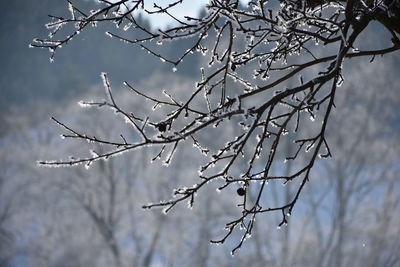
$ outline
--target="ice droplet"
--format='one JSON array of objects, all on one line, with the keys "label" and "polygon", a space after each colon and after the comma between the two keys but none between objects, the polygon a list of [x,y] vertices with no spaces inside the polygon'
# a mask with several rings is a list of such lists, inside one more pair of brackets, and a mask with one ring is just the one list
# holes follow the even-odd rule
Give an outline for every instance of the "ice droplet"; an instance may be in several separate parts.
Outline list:
[{"label": "ice droplet", "polygon": [[172,69],[173,72],[176,72],[177,70],[176,66],[175,68],[174,66]]},{"label": "ice droplet", "polygon": [[129,23],[125,25],[123,29],[125,31],[127,31],[132,25],[132,23]]}]

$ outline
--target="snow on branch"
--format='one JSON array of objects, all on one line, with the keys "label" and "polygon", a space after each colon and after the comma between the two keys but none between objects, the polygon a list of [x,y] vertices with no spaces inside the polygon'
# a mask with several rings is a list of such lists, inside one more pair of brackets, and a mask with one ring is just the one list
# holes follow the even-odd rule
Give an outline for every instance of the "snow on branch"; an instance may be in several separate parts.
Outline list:
[{"label": "snow on branch", "polygon": [[[164,159],[163,164],[168,165],[179,147],[184,143],[190,142],[207,157],[207,162],[199,168],[199,182],[190,187],[177,188],[172,199],[143,206],[144,208],[163,207],[166,213],[180,202],[187,201],[191,207],[200,189],[213,186],[216,179],[224,183],[218,190],[240,185],[239,195],[243,197],[240,217],[226,224],[226,235],[212,243],[223,243],[234,231],[240,231],[242,237],[232,253],[241,247],[244,241],[252,235],[256,217],[263,213],[280,212],[282,216],[279,226],[286,224],[309,179],[317,159],[332,157],[326,134],[329,118],[335,106],[335,96],[343,80],[343,63],[347,58],[370,57],[372,62],[374,57],[399,50],[399,0],[365,2],[361,0],[343,1],[308,0],[304,1],[288,0],[280,1],[280,6],[271,1],[253,0],[245,7],[237,0],[212,0],[204,7],[206,11],[202,17],[188,17],[180,18],[174,15],[174,11],[183,1],[172,1],[168,4],[155,4],[151,10],[146,9],[145,0],[124,0],[114,2],[100,1],[101,7],[89,12],[80,10],[75,3],[68,1],[70,18],[51,16],[52,21],[46,25],[51,32],[48,39],[35,39],[31,46],[49,49],[52,60],[57,49],[68,43],[88,26],[100,23],[113,23],[118,27],[107,35],[133,45],[139,45],[152,56],[157,57],[165,64],[171,64],[174,69],[190,54],[198,53],[206,57],[208,68],[201,68],[202,79],[193,87],[192,94],[183,101],[165,91],[163,97],[158,98],[145,94],[126,81],[124,85],[139,97],[145,99],[155,108],[168,106],[169,110],[159,121],[152,120],[150,116],[142,117],[134,111],[124,110],[115,99],[106,74],[101,74],[108,97],[104,102],[80,102],[84,106],[106,107],[113,110],[125,120],[139,136],[139,140],[130,141],[121,135],[121,140],[104,140],[74,129],[53,118],[55,122],[67,131],[63,138],[80,139],[100,144],[109,149],[99,153],[92,153],[87,157],[62,161],[44,161],[39,163],[46,165],[64,165],[91,164],[95,161],[104,159],[143,147],[158,146],[160,150],[153,160]],[[360,35],[372,20],[380,22],[391,34],[390,47],[362,50],[356,49]],[[261,200],[269,181],[296,182],[297,187],[290,201],[274,208],[267,205]],[[200,137],[213,128],[223,129],[226,125],[235,128],[236,135],[227,142],[213,141],[218,148],[215,152]],[[141,25],[137,17],[140,13],[155,16],[162,14],[169,16],[175,22],[171,27],[164,29],[154,29]],[[184,39],[190,40],[190,44],[177,58],[169,58],[160,51],[160,46],[169,42],[173,45]],[[296,162],[297,170],[287,175],[276,175],[272,167],[283,159]],[[253,182],[260,184],[256,198],[249,202],[246,192]],[[72,23],[74,29],[69,35],[58,37],[61,28]],[[285,154],[282,139],[291,140],[294,153]],[[131,39],[124,33],[129,30],[140,32],[141,39]],[[309,119],[316,131],[309,131]],[[244,168],[240,165],[244,157],[247,161]],[[243,173],[236,173],[242,167]]]}]

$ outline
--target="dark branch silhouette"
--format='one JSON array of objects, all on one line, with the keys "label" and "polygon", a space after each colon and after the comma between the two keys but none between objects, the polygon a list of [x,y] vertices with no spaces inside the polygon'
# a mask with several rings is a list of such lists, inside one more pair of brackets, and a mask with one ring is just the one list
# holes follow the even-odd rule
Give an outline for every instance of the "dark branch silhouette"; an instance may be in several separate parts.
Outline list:
[{"label": "dark branch silhouette", "polygon": [[[210,182],[223,180],[223,184],[218,190],[231,186],[238,188],[237,193],[243,197],[242,216],[226,224],[227,234],[212,243],[223,243],[234,231],[242,229],[242,238],[232,252],[234,253],[252,233],[257,215],[277,211],[283,215],[279,226],[286,224],[310,177],[313,167],[318,159],[332,157],[326,136],[326,131],[330,116],[335,106],[335,96],[338,88],[343,82],[343,63],[347,58],[370,57],[372,62],[375,56],[384,55],[400,49],[400,0],[372,1],[355,0],[341,1],[310,0],[306,1],[277,1],[251,0],[246,8],[236,0],[212,0],[205,8],[205,15],[201,17],[177,17],[173,10],[184,1],[173,1],[165,6],[156,4],[150,9],[146,9],[144,0],[126,0],[114,2],[99,0],[101,5],[97,10],[87,11],[80,10],[78,6],[68,1],[70,17],[49,16],[53,20],[46,25],[50,31],[49,39],[35,39],[31,46],[49,49],[52,61],[57,50],[71,41],[88,27],[101,23],[115,23],[118,29],[106,35],[134,45],[138,45],[150,54],[176,69],[186,57],[193,53],[203,54],[208,60],[208,68],[201,68],[201,79],[193,88],[192,94],[183,102],[167,92],[163,92],[167,99],[151,97],[127,82],[123,83],[127,88],[156,107],[166,106],[169,111],[164,114],[162,120],[153,120],[151,116],[141,117],[134,112],[123,109],[115,100],[106,73],[101,74],[109,98],[101,102],[80,102],[84,106],[92,106],[112,109],[126,120],[137,134],[139,140],[129,140],[122,135],[120,140],[105,140],[74,129],[54,118],[52,119],[69,133],[62,137],[85,140],[103,145],[108,149],[101,152],[92,151],[89,156],[61,161],[41,161],[43,165],[89,165],[98,160],[106,159],[141,147],[160,146],[160,151],[153,160],[164,159],[164,164],[169,164],[178,147],[184,143],[190,142],[207,156],[208,162],[199,168],[199,182],[190,187],[177,188],[172,199],[157,203],[148,204],[143,208],[164,207],[166,212],[182,201],[188,201],[192,207],[196,195],[203,187],[215,185]],[[264,204],[262,198],[268,182],[277,180],[287,183],[296,181],[297,188],[292,199],[279,206],[271,207]],[[372,21],[378,21],[390,34],[389,47],[366,50],[357,49],[365,36],[360,37]],[[215,151],[199,138],[210,128],[223,128],[227,125],[235,129],[235,136],[227,142],[215,140],[217,147]],[[163,29],[151,29],[139,24],[137,18],[140,12],[155,16],[162,14],[169,16],[174,22],[173,26]],[[156,46],[170,40],[172,45],[188,37],[192,44],[174,59],[168,58]],[[272,168],[282,159],[296,162],[292,173],[281,175],[273,173]],[[260,184],[255,198],[249,201],[246,193],[253,181]],[[139,39],[130,39],[121,29],[139,31],[143,37]],[[291,141],[294,153],[286,155],[282,139]],[[73,24],[74,28],[69,34],[60,33],[63,27]],[[309,131],[309,117],[317,130]],[[297,84],[286,85],[297,77]],[[247,161],[243,168],[243,158]]]}]

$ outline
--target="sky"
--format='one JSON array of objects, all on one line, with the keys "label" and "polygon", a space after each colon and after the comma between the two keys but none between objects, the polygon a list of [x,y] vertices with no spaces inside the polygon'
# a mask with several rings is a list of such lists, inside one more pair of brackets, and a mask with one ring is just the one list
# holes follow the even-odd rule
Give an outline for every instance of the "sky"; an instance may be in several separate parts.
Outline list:
[{"label": "sky", "polygon": [[[195,17],[197,16],[201,8],[207,4],[210,0],[192,0],[188,1],[183,1],[183,3],[174,7],[175,8],[171,9],[176,17],[180,19],[184,18],[184,16],[188,16]],[[145,15],[150,19],[152,23],[155,28],[163,28],[168,25],[175,21],[167,15],[162,15],[158,14],[153,16]],[[165,7],[165,6],[174,1],[168,0],[161,0],[157,1],[146,1],[145,6],[147,10],[154,10],[154,2],[161,6]]]},{"label": "sky", "polygon": [[[211,0],[187,0],[182,2],[182,4],[176,6],[171,10],[177,18],[182,19],[186,16],[196,17],[203,6],[204,7]],[[150,19],[155,28],[163,28],[168,25],[175,21],[167,15],[162,15],[158,14],[154,16],[149,16]],[[146,9],[151,10],[153,9],[154,3],[164,7],[173,2],[175,2],[171,0],[160,0],[156,1],[146,1],[145,4]],[[246,0],[242,0],[241,3],[247,2]]]}]

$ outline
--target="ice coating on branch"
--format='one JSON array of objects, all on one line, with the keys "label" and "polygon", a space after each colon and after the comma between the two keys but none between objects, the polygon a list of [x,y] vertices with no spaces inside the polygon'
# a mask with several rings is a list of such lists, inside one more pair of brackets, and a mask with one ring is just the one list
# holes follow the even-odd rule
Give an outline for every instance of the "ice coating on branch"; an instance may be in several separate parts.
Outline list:
[{"label": "ice coating on branch", "polygon": [[92,106],[87,102],[82,100],[80,101],[78,101],[78,105],[83,108],[87,108]]},{"label": "ice coating on branch", "polygon": [[[110,86],[105,73],[100,74],[109,97],[106,105],[119,114],[147,143],[142,146],[164,146],[169,149],[173,144],[188,141],[192,132],[196,135],[204,127],[228,124],[246,135],[240,140],[229,137],[228,144],[214,140],[218,144],[203,147],[203,138],[201,144],[193,144],[206,156],[209,147],[218,152],[199,171],[200,176],[205,173],[213,178],[203,183],[208,184],[214,179],[223,179],[228,186],[232,179],[234,183],[248,179],[247,183],[256,182],[256,186],[267,184],[268,177],[273,177],[267,168],[262,172],[253,165],[261,153],[270,150],[271,162],[276,151],[280,155],[279,139],[288,141],[290,137],[280,138],[288,133],[287,129],[292,129],[292,120],[284,121],[295,113],[300,115],[300,122],[307,119],[308,114],[311,114],[310,118],[313,122],[318,114],[319,119],[325,118],[313,108],[320,104],[320,94],[311,95],[310,91],[320,89],[319,85],[328,84],[330,80],[324,80],[326,76],[322,70],[317,79],[310,79],[313,83],[312,87],[306,88],[309,83],[304,83],[302,76],[303,68],[300,56],[296,62],[289,60],[307,49],[310,65],[316,65],[311,61],[321,59],[313,55],[313,48],[320,40],[322,45],[325,39],[337,38],[341,42],[340,32],[336,34],[335,29],[341,30],[340,19],[333,19],[332,24],[322,19],[322,11],[326,6],[295,11],[292,3],[281,1],[281,10],[276,5],[270,11],[267,7],[268,1],[254,1],[250,3],[251,9],[243,10],[243,7],[235,7],[232,1],[213,1],[211,5],[218,7],[207,7],[209,13],[203,20],[189,19],[191,24],[166,32],[148,29],[149,39],[129,40],[118,37],[117,33],[105,32],[110,37],[115,37],[121,41],[130,43],[141,42],[148,44],[152,49],[158,45],[166,44],[173,39],[194,41],[193,46],[185,47],[182,53],[188,54],[195,50],[210,57],[203,61],[209,63],[209,70],[202,69],[201,83],[197,83],[193,100],[181,101],[180,96],[166,94],[170,101],[167,103],[147,98],[154,109],[162,105],[172,109],[169,114],[162,114],[162,109],[152,114],[159,115],[158,121],[168,122],[168,131],[153,133],[158,130],[157,123],[145,117],[135,117],[130,113],[124,117],[123,112],[113,101]],[[136,14],[123,14],[128,9],[115,6],[106,12],[99,10],[89,13],[96,16],[102,23],[103,17],[126,30],[138,30],[139,26],[134,20]],[[170,63],[173,72],[177,72],[177,67],[185,56],[173,58],[164,55],[158,51],[150,51],[142,46],[150,55],[158,57],[161,61]],[[314,144],[306,140],[299,149],[301,153],[310,151],[321,157],[319,146],[312,150]],[[265,19],[260,25],[252,22],[247,27],[248,15],[257,14]],[[245,173],[237,163],[232,160],[232,164],[225,164],[232,156],[250,167]],[[117,152],[109,156],[115,156],[134,149],[117,150],[125,145],[119,140],[115,144]],[[55,48],[52,53],[64,43],[46,41],[37,41],[44,46],[50,45]],[[242,141],[244,148],[252,151],[246,155],[254,156],[251,160],[241,159],[244,155],[241,150]],[[55,18],[50,26],[54,31],[65,24]],[[247,210],[243,208],[244,219],[238,224],[241,228],[253,214],[246,214]],[[295,79],[297,74],[299,79],[297,85],[289,85],[291,81],[285,75],[291,73]],[[98,142],[89,135],[75,136],[71,133],[71,137],[79,137],[91,143]],[[222,174],[215,173],[209,169],[216,165],[227,170]],[[72,17],[81,13],[69,3],[68,7]],[[177,203],[169,202],[161,203],[166,211]],[[213,29],[217,32],[208,40],[204,40],[207,32]],[[174,148],[170,155],[162,162],[168,166],[174,154]],[[238,178],[226,177],[228,173],[231,174],[232,170],[242,175]],[[218,34],[224,35],[220,43],[212,44]],[[256,141],[266,145],[263,151],[261,145],[252,146],[256,135]],[[102,103],[89,103],[81,101],[80,106],[91,106]],[[213,15],[219,22],[209,28],[205,27],[209,23],[213,24]],[[255,99],[254,109],[250,110],[247,105],[254,105],[249,99]],[[337,86],[341,86],[343,80],[336,76]],[[95,158],[101,156],[91,150],[90,155]],[[191,124],[187,128],[181,128],[182,122]],[[251,233],[245,233],[242,240],[249,238]],[[104,7],[111,4],[106,1],[100,1]],[[284,75],[277,80],[274,72]],[[83,27],[81,22],[73,22],[75,26]],[[148,137],[146,131],[149,127],[153,131]],[[236,102],[228,103],[232,97],[236,98]],[[67,37],[72,37],[80,33],[77,31]],[[258,123],[252,133],[253,122]],[[79,19],[84,20],[86,15],[80,15]],[[198,103],[204,104],[203,109],[198,107]],[[88,166],[94,159],[87,159]],[[284,217],[287,210],[281,209]],[[334,63],[327,60],[323,64]],[[327,104],[321,107],[322,113]],[[161,8],[159,13],[166,13]],[[251,81],[251,74],[256,81]],[[343,46],[348,45],[344,39]],[[184,115],[189,114],[183,122]],[[332,47],[336,41],[332,39]],[[156,159],[165,158],[160,155]],[[305,166],[313,166],[312,162]],[[343,5],[338,14],[343,11]],[[275,89],[281,89],[273,94]],[[331,99],[326,98],[326,104]],[[286,178],[276,178],[280,181]],[[236,125],[240,121],[240,128]],[[248,144],[244,140],[251,140]],[[233,41],[232,47],[228,44]],[[307,81],[310,75],[306,74]],[[305,101],[312,100],[311,104]],[[267,115],[272,114],[273,119]],[[199,102],[198,95],[202,98]],[[292,30],[297,28],[299,32]],[[296,91],[292,95],[290,91]],[[320,140],[314,140],[318,144]],[[250,71],[245,70],[249,67]],[[236,230],[235,226],[231,229]]]},{"label": "ice coating on branch", "polygon": [[100,76],[102,80],[103,85],[106,90],[107,96],[108,94],[108,86],[107,73],[105,72],[101,72]]},{"label": "ice coating on branch", "polygon": [[70,13],[72,19],[75,19],[75,14],[74,9],[71,3],[72,2],[68,2],[68,9]]},{"label": "ice coating on branch", "polygon": [[89,170],[90,166],[91,168],[91,163],[89,162],[85,164],[85,169],[88,170]]},{"label": "ice coating on branch", "polygon": [[130,22],[124,26],[123,30],[126,31],[130,29],[133,24]]}]

